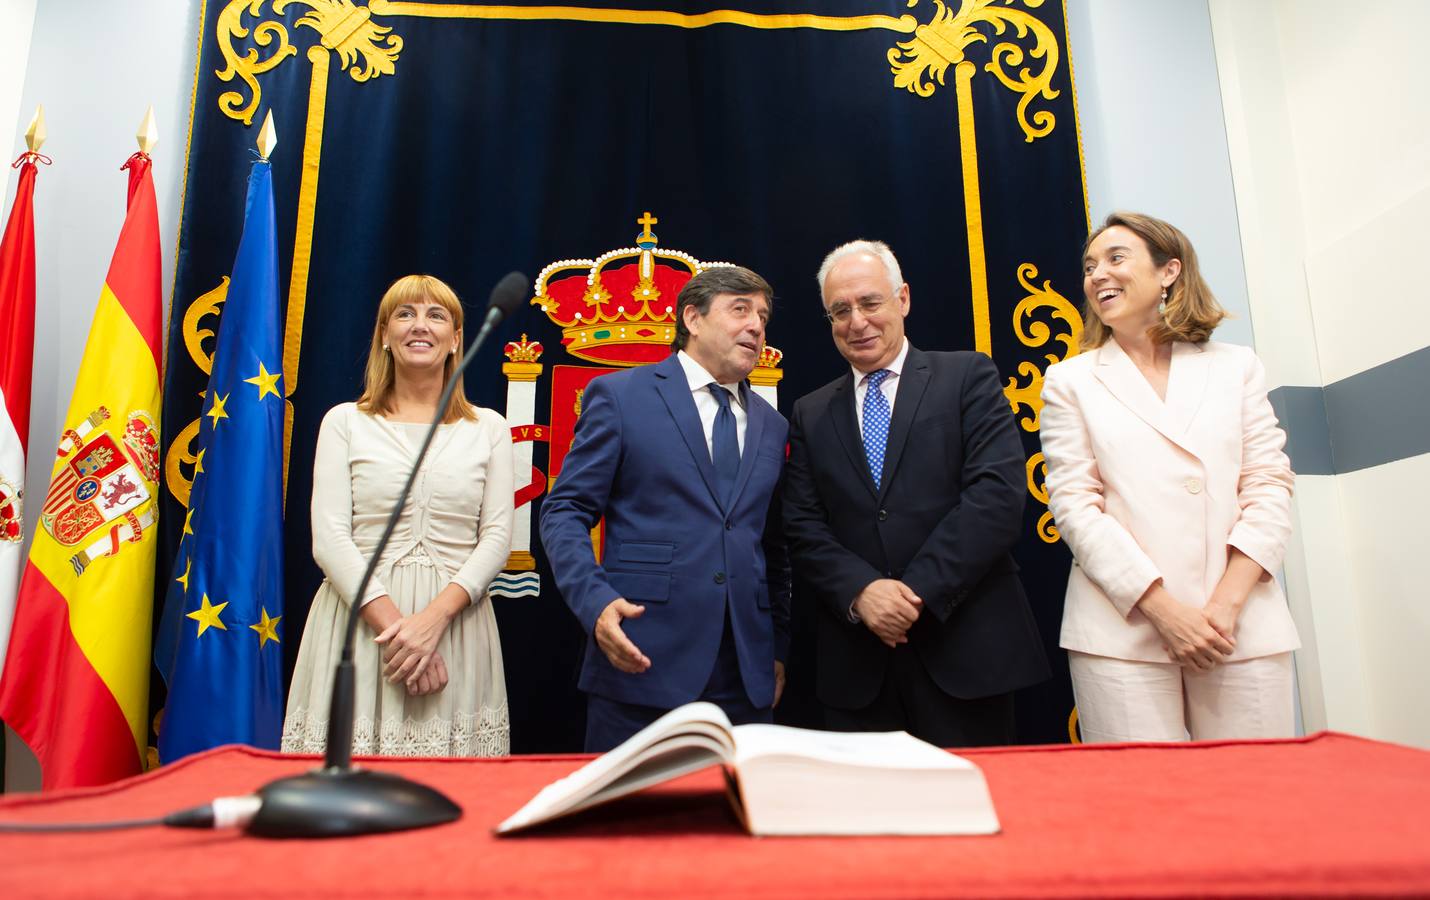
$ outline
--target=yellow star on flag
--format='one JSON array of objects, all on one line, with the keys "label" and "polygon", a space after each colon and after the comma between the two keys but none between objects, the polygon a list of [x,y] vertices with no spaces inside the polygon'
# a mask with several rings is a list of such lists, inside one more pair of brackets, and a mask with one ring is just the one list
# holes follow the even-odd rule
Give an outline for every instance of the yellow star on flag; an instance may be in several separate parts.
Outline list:
[{"label": "yellow star on flag", "polygon": [[191,509],[187,511],[182,530],[182,535],[190,535],[194,533],[191,526],[191,522],[193,514],[193,510]]},{"label": "yellow star on flag", "polygon": [[281,394],[276,388],[276,384],[282,377],[281,373],[269,373],[261,360],[259,361],[259,374],[249,379],[244,379],[244,382],[256,385],[259,390],[258,400],[262,400],[266,396],[270,394],[281,399]]},{"label": "yellow star on flag", "polygon": [[260,638],[260,650],[269,640],[279,642],[277,631],[278,624],[281,620],[282,616],[270,618],[266,611],[266,607],[261,607],[261,623],[250,625],[249,628],[257,632]]},{"label": "yellow star on flag", "polygon": [[196,462],[195,475],[201,474],[204,472],[203,465],[203,458],[206,451],[206,448],[199,450],[196,457]]},{"label": "yellow star on flag", "polygon": [[186,566],[183,574],[174,580],[183,585],[186,594],[191,571],[191,560],[186,560]]},{"label": "yellow star on flag", "polygon": [[211,603],[206,593],[203,593],[201,601],[201,608],[185,615],[199,623],[198,634],[200,638],[208,628],[213,627],[223,630],[228,630],[220,619],[220,613],[229,604],[226,602],[215,605]]},{"label": "yellow star on flag", "polygon": [[227,400],[230,395],[219,396],[215,393],[210,410],[205,414],[213,420],[213,424],[215,429],[220,419],[230,418],[224,407]]}]

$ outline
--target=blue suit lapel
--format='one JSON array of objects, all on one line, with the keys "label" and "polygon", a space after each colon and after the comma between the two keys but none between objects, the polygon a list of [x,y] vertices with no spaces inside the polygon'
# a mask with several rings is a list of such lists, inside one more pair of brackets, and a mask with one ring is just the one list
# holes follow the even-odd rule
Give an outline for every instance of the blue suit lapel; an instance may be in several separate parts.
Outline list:
[{"label": "blue suit lapel", "polygon": [[684,371],[676,355],[672,354],[668,359],[652,366],[656,379],[656,388],[692,456],[710,494],[719,506],[720,501],[716,475],[697,410]]}]

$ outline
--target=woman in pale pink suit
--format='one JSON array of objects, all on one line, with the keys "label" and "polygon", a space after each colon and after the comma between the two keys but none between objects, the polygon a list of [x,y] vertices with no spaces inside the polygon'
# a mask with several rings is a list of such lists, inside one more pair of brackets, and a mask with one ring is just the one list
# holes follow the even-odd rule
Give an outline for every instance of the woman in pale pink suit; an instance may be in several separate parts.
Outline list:
[{"label": "woman in pale pink suit", "polygon": [[1283,450],[1285,440],[1266,395],[1263,366],[1250,349],[1207,340],[1225,315],[1198,271],[1195,253],[1186,236],[1168,223],[1135,213],[1115,213],[1090,236],[1084,251],[1085,326],[1081,354],[1049,368],[1043,389],[1042,436],[1051,509],[1074,558],[1065,601],[1060,644],[1067,652],[1084,741],[1176,740],[1291,736],[1294,730],[1292,652],[1300,644],[1283,595],[1275,579],[1289,535],[1293,474]]}]

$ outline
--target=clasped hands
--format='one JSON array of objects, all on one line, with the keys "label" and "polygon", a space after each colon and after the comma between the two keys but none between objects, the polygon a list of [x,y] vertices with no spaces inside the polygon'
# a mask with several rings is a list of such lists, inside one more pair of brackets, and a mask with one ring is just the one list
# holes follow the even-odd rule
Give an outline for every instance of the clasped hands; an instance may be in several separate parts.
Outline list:
[{"label": "clasped hands", "polygon": [[907,632],[917,620],[923,607],[923,601],[909,586],[895,579],[878,579],[866,586],[855,598],[852,605],[852,610],[858,618],[879,640],[891,649],[908,641]]},{"label": "clasped hands", "polygon": [[[645,613],[645,607],[630,602],[622,597],[618,597],[607,605],[598,616],[593,633],[598,646],[612,665],[619,670],[631,674],[642,674],[651,668],[652,662],[630,639],[623,631],[621,624],[624,620],[638,618]],[[784,690],[786,676],[784,662],[776,660],[774,664],[775,688],[773,705],[777,706]]]},{"label": "clasped hands", "polygon": [[404,683],[410,696],[420,696],[437,693],[444,689],[449,679],[447,667],[436,647],[451,621],[468,604],[466,590],[455,584],[450,584],[423,609],[411,615],[391,621],[374,639],[382,647],[383,675],[391,683]]},{"label": "clasped hands", "polygon": [[1204,608],[1198,609],[1180,602],[1167,591],[1159,581],[1149,588],[1136,605],[1156,628],[1172,660],[1182,666],[1205,672],[1228,660],[1236,648],[1235,631],[1240,608],[1222,592],[1214,592]]}]

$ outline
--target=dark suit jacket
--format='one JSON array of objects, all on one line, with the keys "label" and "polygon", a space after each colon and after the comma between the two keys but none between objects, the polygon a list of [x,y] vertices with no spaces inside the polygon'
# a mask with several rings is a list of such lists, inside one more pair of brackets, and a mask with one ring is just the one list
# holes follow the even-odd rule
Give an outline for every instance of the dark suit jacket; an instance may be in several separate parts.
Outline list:
[{"label": "dark suit jacket", "polygon": [[794,406],[784,499],[785,528],[796,578],[817,591],[817,696],[835,708],[857,709],[873,701],[881,685],[891,652],[863,624],[849,621],[849,605],[867,584],[884,577],[903,580],[926,604],[908,639],[932,678],[948,694],[965,700],[994,695],[1042,681],[1049,673],[1045,652],[1010,553],[1022,530],[1025,487],[1024,452],[994,364],[986,355],[970,352],[922,352],[911,346],[899,380],[879,490],[870,476],[855,413],[853,376],[849,373],[799,400]]},{"label": "dark suit jacket", "polygon": [[[743,683],[752,704],[768,708],[774,697],[773,662],[784,658],[788,647],[789,572],[778,527],[777,490],[784,464],[788,422],[745,383],[740,390],[749,417],[734,497],[727,507],[716,495],[716,475],[686,376],[676,355],[664,361],[599,377],[587,386],[573,444],[541,512],[541,537],[560,591],[589,637],[578,684],[582,690],[626,703],[671,708],[699,697],[711,673],[721,639],[727,598]],[[645,674],[626,674],[611,665],[593,639],[596,618],[618,596],[645,607],[644,615],[623,621],[623,630],[653,663]],[[604,516],[606,524],[603,565],[594,561],[590,530]],[[773,506],[775,528],[765,527]],[[772,549],[767,571],[766,540]]]}]

